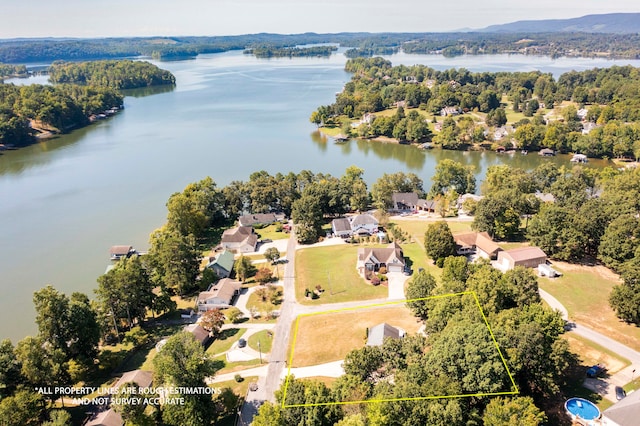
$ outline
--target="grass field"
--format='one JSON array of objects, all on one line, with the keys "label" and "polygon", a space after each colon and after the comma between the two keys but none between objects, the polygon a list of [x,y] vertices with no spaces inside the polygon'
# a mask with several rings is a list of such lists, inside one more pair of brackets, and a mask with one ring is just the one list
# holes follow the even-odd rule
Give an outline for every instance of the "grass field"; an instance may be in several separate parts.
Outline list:
[{"label": "grass field", "polygon": [[[357,246],[347,245],[330,246],[308,248],[297,251],[296,256],[296,299],[303,304],[321,304],[373,299],[387,297],[388,291],[386,287],[369,285],[356,271],[357,253]],[[304,296],[305,288],[315,289],[318,284],[325,290],[319,298],[314,300],[307,300]]]},{"label": "grass field", "polygon": [[243,328],[230,328],[222,331],[218,337],[213,341],[207,349],[206,353],[210,355],[218,354],[226,351],[230,349],[234,342],[236,342],[247,330]]},{"label": "grass field", "polygon": [[578,335],[572,333],[563,335],[562,338],[568,341],[572,352],[579,355],[582,365],[589,366],[597,364],[601,364],[605,365],[609,374],[614,374],[632,363],[628,360],[621,357],[612,351]]},{"label": "grass field", "polygon": [[366,342],[366,329],[384,322],[394,326],[402,328],[410,334],[415,334],[421,325],[418,321],[402,303],[390,305],[342,312],[303,316],[299,318],[292,363],[293,367],[309,366],[343,359],[349,351],[363,347]]},{"label": "grass field", "polygon": [[[424,235],[428,225],[434,223],[434,220],[425,221],[427,220],[404,219],[394,219],[393,223],[407,233],[416,241],[422,245],[424,242]],[[471,232],[471,221],[446,221],[453,234],[468,232]]]},{"label": "grass field", "polygon": [[248,368],[252,368],[260,365],[260,360],[256,359],[248,361],[228,362],[225,355],[222,355],[213,359],[221,364],[222,362],[223,367],[215,373],[218,374],[232,373],[237,371],[241,371]]},{"label": "grass field", "polygon": [[[282,298],[280,298],[280,303],[274,304],[270,303],[269,301],[263,302],[259,296],[255,292],[250,295],[246,305],[248,309],[255,308],[261,316],[268,316],[267,313],[278,310],[281,303]],[[280,286],[273,286],[274,289],[282,291],[284,289]]]},{"label": "grass field", "polygon": [[[271,350],[273,339],[273,332],[269,330],[263,330],[251,335],[248,339],[248,346],[257,351],[260,350],[264,354],[268,354]],[[260,344],[260,348],[258,348],[258,341]]]},{"label": "grass field", "polygon": [[617,284],[617,276],[607,269],[601,266],[590,267],[559,262],[555,262],[553,266],[564,275],[555,279],[539,278],[539,286],[557,298],[567,309],[571,319],[594,329],[636,350],[640,350],[640,328],[625,323],[619,320],[609,305],[608,299],[613,286]]},{"label": "grass field", "polygon": [[284,239],[288,239],[290,235],[282,231],[276,232],[277,224],[272,224],[262,229],[256,229],[255,231],[258,235],[259,239],[269,239],[273,240]]}]

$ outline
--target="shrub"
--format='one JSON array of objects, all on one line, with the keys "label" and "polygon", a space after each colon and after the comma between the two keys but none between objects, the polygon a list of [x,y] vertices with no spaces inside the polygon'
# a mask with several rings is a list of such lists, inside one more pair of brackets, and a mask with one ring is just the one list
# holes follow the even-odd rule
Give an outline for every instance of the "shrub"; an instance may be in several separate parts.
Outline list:
[{"label": "shrub", "polygon": [[283,225],[282,223],[278,223],[276,226],[275,231],[278,232],[282,232],[283,230]]},{"label": "shrub", "polygon": [[271,282],[273,277],[272,276],[272,271],[268,268],[262,268],[257,271],[257,272],[255,276],[255,280],[261,284],[265,284]]},{"label": "shrub", "polygon": [[387,268],[383,266],[384,267],[380,267],[378,272],[383,275],[387,273]]},{"label": "shrub", "polygon": [[379,280],[381,279],[376,276],[373,276],[371,279],[371,284],[375,286],[379,285],[381,281]]},{"label": "shrub", "polygon": [[234,307],[232,307],[227,311],[226,316],[228,320],[235,324],[241,321],[244,315],[238,308]]},{"label": "shrub", "polygon": [[237,374],[234,376],[234,380],[239,383],[243,381],[244,379],[240,374]]}]

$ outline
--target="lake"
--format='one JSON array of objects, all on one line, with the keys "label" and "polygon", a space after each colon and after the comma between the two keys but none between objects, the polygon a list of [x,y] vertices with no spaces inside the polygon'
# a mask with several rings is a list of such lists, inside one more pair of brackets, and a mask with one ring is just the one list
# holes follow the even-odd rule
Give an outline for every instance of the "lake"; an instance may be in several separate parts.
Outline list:
[{"label": "lake", "polygon": [[[97,278],[109,263],[109,246],[129,243],[144,251],[150,233],[166,220],[165,202],[173,192],[180,191],[189,183],[210,175],[221,187],[233,180],[247,180],[252,171],[265,170],[272,174],[306,169],[340,176],[351,164],[363,168],[369,185],[384,173],[401,171],[417,173],[429,188],[430,178],[439,159],[449,158],[475,166],[480,180],[490,165],[504,162],[529,169],[544,160],[570,165],[566,156],[543,160],[536,155],[499,156],[489,152],[423,151],[411,146],[360,141],[337,145],[317,134],[308,117],[317,106],[331,103],[350,77],[343,69],[346,58],[340,53],[327,58],[259,59],[237,51],[199,56],[196,60],[156,63],[176,75],[177,87],[128,92],[124,111],[111,118],[58,138],[0,155],[0,319],[0,339],[7,337],[15,341],[35,332],[32,293],[49,283],[67,294],[78,290],[92,297]],[[525,71],[537,69],[559,76],[564,71],[629,64],[640,67],[640,61],[614,61],[572,58],[555,59],[516,55],[467,56],[447,58],[437,55],[415,55],[399,54],[388,57],[395,65],[420,63],[439,69],[464,67],[472,71]],[[8,80],[21,85],[26,80]]]}]

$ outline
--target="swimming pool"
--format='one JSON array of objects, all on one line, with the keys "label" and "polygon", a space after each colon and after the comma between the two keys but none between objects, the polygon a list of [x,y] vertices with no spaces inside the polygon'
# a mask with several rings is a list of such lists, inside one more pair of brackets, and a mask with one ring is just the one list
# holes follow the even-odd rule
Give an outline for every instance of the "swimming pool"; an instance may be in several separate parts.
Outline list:
[{"label": "swimming pool", "polygon": [[572,418],[578,417],[585,420],[592,420],[596,419],[600,417],[600,411],[596,405],[589,401],[585,399],[581,398],[571,398],[565,402],[565,408]]}]

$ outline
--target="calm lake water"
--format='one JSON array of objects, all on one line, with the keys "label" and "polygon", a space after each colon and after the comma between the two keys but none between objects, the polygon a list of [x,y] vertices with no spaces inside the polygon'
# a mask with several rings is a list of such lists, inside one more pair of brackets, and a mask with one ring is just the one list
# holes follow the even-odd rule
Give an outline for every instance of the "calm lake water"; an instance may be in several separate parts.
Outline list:
[{"label": "calm lake water", "polygon": [[[158,63],[177,77],[176,88],[131,92],[125,99],[125,110],[112,118],[64,136],[23,149],[3,153],[0,160],[0,338],[10,337],[14,342],[35,331],[32,293],[50,283],[66,294],[79,290],[92,297],[97,278],[109,263],[108,248],[115,244],[132,244],[139,249],[147,249],[148,234],[165,221],[165,202],[173,192],[180,191],[189,183],[209,175],[222,187],[233,180],[247,180],[251,172],[264,169],[272,174],[306,169],[340,176],[350,164],[363,168],[370,184],[383,174],[404,171],[419,174],[427,189],[437,161],[447,158],[474,165],[481,180],[488,166],[504,162],[526,168],[535,167],[541,160],[570,165],[566,156],[543,160],[536,155],[498,156],[492,153],[474,153],[435,150],[426,152],[409,146],[358,141],[336,145],[317,134],[308,117],[317,106],[330,103],[350,77],[343,69],[346,58],[339,53],[328,58],[257,59],[237,51],[201,56],[194,60]],[[581,70],[627,63],[640,67],[640,61],[615,61],[498,55],[449,58],[430,56],[400,54],[388,57],[395,65],[420,63],[439,69],[464,67],[472,71],[524,71],[538,69],[556,76],[571,69]],[[10,80],[22,85],[25,80]]]}]

